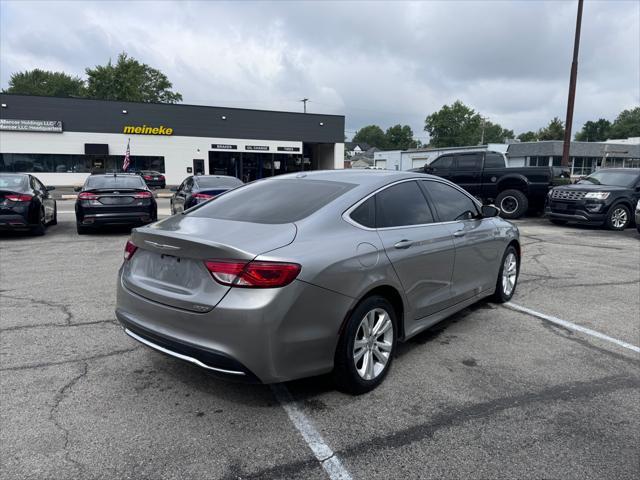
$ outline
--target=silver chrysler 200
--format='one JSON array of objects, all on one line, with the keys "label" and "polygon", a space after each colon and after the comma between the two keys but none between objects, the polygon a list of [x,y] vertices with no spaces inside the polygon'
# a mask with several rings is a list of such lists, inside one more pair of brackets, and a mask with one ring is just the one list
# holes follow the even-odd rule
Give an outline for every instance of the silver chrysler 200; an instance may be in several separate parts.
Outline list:
[{"label": "silver chrysler 200", "polygon": [[372,390],[384,379],[391,365],[397,344],[488,295],[498,302],[509,301],[516,287],[520,262],[519,232],[513,224],[498,217],[496,207],[479,205],[472,196],[446,180],[419,173],[347,170],[303,172],[256,181],[228,192],[208,202],[148,226],[135,229],[125,248],[125,260],[119,272],[116,315],[129,336],[156,350],[197,365],[215,373],[239,379],[270,383],[333,372],[338,388],[355,394]]}]

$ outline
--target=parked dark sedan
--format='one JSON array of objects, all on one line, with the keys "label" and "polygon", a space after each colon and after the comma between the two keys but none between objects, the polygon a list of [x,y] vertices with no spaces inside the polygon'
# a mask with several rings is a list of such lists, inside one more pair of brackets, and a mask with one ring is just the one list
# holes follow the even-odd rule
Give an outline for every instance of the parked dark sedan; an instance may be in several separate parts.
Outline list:
[{"label": "parked dark sedan", "polygon": [[227,191],[243,185],[242,181],[235,177],[230,176],[214,175],[207,176],[199,175],[187,177],[180,186],[175,189],[175,193],[171,199],[171,213],[173,214],[181,212],[198,204],[211,199]]},{"label": "parked dark sedan", "polygon": [[77,227],[78,234],[85,234],[97,227],[111,225],[117,225],[138,226],[147,224],[157,220],[157,205],[153,194],[140,176],[132,174],[107,174],[103,175],[92,175],[88,177],[77,198],[75,206]]},{"label": "parked dark sedan", "polygon": [[57,225],[57,209],[56,202],[49,193],[55,187],[46,187],[34,176],[27,174],[0,174],[0,230],[14,230],[29,231],[37,235],[43,235],[47,225]]},{"label": "parked dark sedan", "polygon": [[137,172],[135,172],[143,178],[148,187],[153,188],[166,188],[166,181],[165,176],[161,173],[156,171],[146,170],[142,170]]},{"label": "parked dark sedan", "polygon": [[632,212],[640,197],[640,169],[634,168],[612,168],[610,169],[601,169],[580,180],[575,184],[554,188],[549,192],[546,213],[552,223],[561,225],[571,222],[575,222],[598,225],[604,225],[611,230],[624,230],[632,223]]}]

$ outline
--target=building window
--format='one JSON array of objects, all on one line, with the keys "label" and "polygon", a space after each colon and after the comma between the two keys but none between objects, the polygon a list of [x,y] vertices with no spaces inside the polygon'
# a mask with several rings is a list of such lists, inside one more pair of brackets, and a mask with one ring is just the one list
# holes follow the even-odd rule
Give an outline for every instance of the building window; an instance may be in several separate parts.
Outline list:
[{"label": "building window", "polygon": [[553,156],[552,161],[552,166],[554,166],[558,167],[562,165],[562,156]]},{"label": "building window", "polygon": [[533,156],[529,157],[529,166],[549,166],[549,157],[547,156]]},{"label": "building window", "polygon": [[[54,154],[27,154],[1,153],[0,158],[0,172],[49,173],[93,173],[118,172],[122,171],[124,155],[76,155]],[[131,156],[129,171],[146,170],[151,170],[165,173],[165,161],[163,156]]]},{"label": "building window", "polygon": [[598,165],[599,158],[589,157],[573,157],[571,176],[585,176],[590,174],[597,169]]}]

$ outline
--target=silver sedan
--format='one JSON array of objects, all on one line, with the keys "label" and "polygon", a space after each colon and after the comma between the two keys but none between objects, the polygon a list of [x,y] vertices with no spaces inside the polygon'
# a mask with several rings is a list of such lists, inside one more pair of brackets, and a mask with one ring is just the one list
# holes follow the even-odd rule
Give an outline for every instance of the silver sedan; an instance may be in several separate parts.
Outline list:
[{"label": "silver sedan", "polygon": [[372,390],[384,379],[390,369],[396,345],[486,296],[498,302],[508,301],[515,292],[520,262],[519,232],[513,224],[498,217],[496,207],[479,205],[474,198],[455,185],[437,177],[402,171],[308,171],[250,183],[177,215],[133,231],[119,275],[116,315],[129,336],[156,350],[200,366],[216,374],[251,381],[270,383],[333,372],[339,389],[357,394]]}]

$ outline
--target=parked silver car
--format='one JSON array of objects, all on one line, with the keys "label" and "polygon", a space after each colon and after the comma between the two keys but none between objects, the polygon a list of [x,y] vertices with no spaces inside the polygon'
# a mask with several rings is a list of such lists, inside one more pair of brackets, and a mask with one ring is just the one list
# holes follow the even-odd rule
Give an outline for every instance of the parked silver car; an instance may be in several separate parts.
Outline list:
[{"label": "parked silver car", "polygon": [[333,371],[339,388],[354,393],[367,392],[379,384],[390,369],[397,341],[404,341],[446,317],[489,295],[499,302],[509,301],[516,287],[520,261],[519,232],[513,224],[498,217],[494,206],[481,206],[460,187],[437,177],[412,172],[374,171],[318,171],[279,176],[245,185],[180,214],[134,230],[125,250],[125,260],[119,272],[116,315],[128,335],[150,347],[222,375],[267,383],[280,382]]}]

